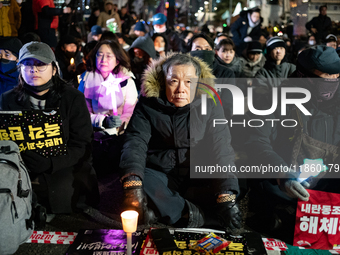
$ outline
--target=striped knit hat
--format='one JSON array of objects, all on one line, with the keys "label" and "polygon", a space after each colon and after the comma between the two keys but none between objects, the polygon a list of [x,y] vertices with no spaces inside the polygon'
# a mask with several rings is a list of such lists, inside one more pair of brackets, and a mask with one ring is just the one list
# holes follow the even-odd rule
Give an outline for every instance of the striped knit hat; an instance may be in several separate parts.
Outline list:
[{"label": "striped knit hat", "polygon": [[277,36],[275,37],[273,37],[269,39],[266,43],[267,50],[271,51],[272,50],[277,47],[284,47],[285,49],[286,45],[283,39]]}]

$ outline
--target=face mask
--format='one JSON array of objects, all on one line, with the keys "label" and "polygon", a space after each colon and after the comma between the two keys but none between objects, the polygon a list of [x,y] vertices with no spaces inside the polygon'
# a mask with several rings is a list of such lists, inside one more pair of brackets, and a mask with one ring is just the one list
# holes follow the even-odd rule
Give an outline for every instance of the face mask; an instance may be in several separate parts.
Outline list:
[{"label": "face mask", "polygon": [[140,63],[144,62],[144,58],[142,58],[134,57],[133,62],[136,63]]},{"label": "face mask", "polygon": [[36,93],[41,92],[50,88],[54,85],[53,84],[52,77],[48,82],[42,85],[38,86],[32,86],[28,84],[25,82],[23,86],[26,89],[31,92]]},{"label": "face mask", "polygon": [[155,49],[158,53],[159,52],[165,51],[165,47],[155,47]]},{"label": "face mask", "polygon": [[154,29],[156,33],[162,33],[166,32],[166,26],[165,25],[161,28],[156,28],[154,25]]},{"label": "face mask", "polygon": [[17,67],[17,63],[18,62],[5,59],[1,59],[0,62],[0,72],[1,72],[6,75],[13,77],[18,77],[19,75],[18,69]]},{"label": "face mask", "polygon": [[68,59],[74,58],[76,54],[76,52],[73,52],[65,51],[65,54]]},{"label": "face mask", "polygon": [[191,51],[190,54],[192,56],[197,57],[204,61],[205,62],[209,65],[211,65],[213,63],[214,59],[214,55],[215,55],[214,51],[204,50],[200,50],[198,51]]},{"label": "face mask", "polygon": [[309,42],[309,45],[315,45],[316,43],[317,42],[313,40],[309,40],[308,44]]},{"label": "face mask", "polygon": [[319,100],[326,101],[331,100],[334,96],[336,91],[337,91],[339,84],[339,79],[315,78],[317,79],[312,79],[312,87],[316,95]]},{"label": "face mask", "polygon": [[110,16],[112,14],[112,10],[109,10],[108,13]]},{"label": "face mask", "polygon": [[20,5],[22,2],[22,0],[16,0],[16,2]]}]

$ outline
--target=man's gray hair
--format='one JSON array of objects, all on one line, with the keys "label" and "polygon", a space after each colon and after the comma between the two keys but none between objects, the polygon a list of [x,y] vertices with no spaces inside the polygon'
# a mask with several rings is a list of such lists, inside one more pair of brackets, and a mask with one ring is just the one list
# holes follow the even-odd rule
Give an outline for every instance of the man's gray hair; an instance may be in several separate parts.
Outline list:
[{"label": "man's gray hair", "polygon": [[193,65],[196,71],[196,76],[199,77],[200,77],[201,72],[201,68],[199,62],[193,57],[187,54],[176,54],[167,59],[163,64],[162,67],[163,72],[165,76],[166,77],[171,66],[186,65]]}]

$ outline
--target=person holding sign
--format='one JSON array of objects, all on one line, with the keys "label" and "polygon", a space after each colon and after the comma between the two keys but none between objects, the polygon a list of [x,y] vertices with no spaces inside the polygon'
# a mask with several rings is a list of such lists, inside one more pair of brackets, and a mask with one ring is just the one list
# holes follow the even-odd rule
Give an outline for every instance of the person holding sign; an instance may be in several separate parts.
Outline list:
[{"label": "person holding sign", "polygon": [[[96,205],[99,200],[99,193],[97,179],[91,164],[91,152],[92,128],[90,118],[83,94],[75,89],[60,78],[55,56],[52,50],[47,44],[39,42],[31,42],[24,45],[19,52],[19,83],[17,87],[1,95],[0,100],[0,109],[6,111],[17,111],[38,109],[50,112],[58,108],[61,115],[64,138],[62,142],[67,145],[67,155],[47,157],[27,148],[21,154],[25,164],[30,171],[30,177],[34,185],[33,189],[37,195],[39,203],[47,207],[49,213],[69,213],[78,208],[84,209],[86,205]],[[33,136],[39,136],[37,131]],[[44,135],[47,136],[47,130]]]},{"label": "person holding sign", "polygon": [[[134,76],[130,69],[130,60],[120,44],[110,40],[105,40],[97,43],[97,44],[90,54],[87,64],[88,71],[82,74],[80,83],[78,89],[84,93],[86,99],[87,107],[90,113],[92,123],[95,133],[95,141],[99,141],[99,144],[94,143],[94,152],[100,152],[97,157],[94,153],[94,164],[96,169],[96,162],[101,164],[117,155],[115,162],[119,162],[120,143],[118,135],[123,133],[132,115],[138,96],[135,84],[133,80]],[[110,148],[103,148],[102,140],[109,141]],[[110,151],[110,155],[104,156],[105,151]],[[102,166],[105,168],[110,166]]]}]

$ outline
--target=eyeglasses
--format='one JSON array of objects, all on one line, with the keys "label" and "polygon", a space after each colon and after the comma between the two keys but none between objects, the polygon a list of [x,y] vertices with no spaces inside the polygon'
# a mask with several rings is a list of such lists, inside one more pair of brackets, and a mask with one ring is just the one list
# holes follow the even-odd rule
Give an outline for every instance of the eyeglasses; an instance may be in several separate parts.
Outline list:
[{"label": "eyeglasses", "polygon": [[51,64],[39,63],[40,64],[35,63],[34,65],[30,64],[22,64],[21,67],[24,71],[28,72],[32,70],[35,66],[36,68],[39,72],[42,72],[48,69],[46,68]]}]

